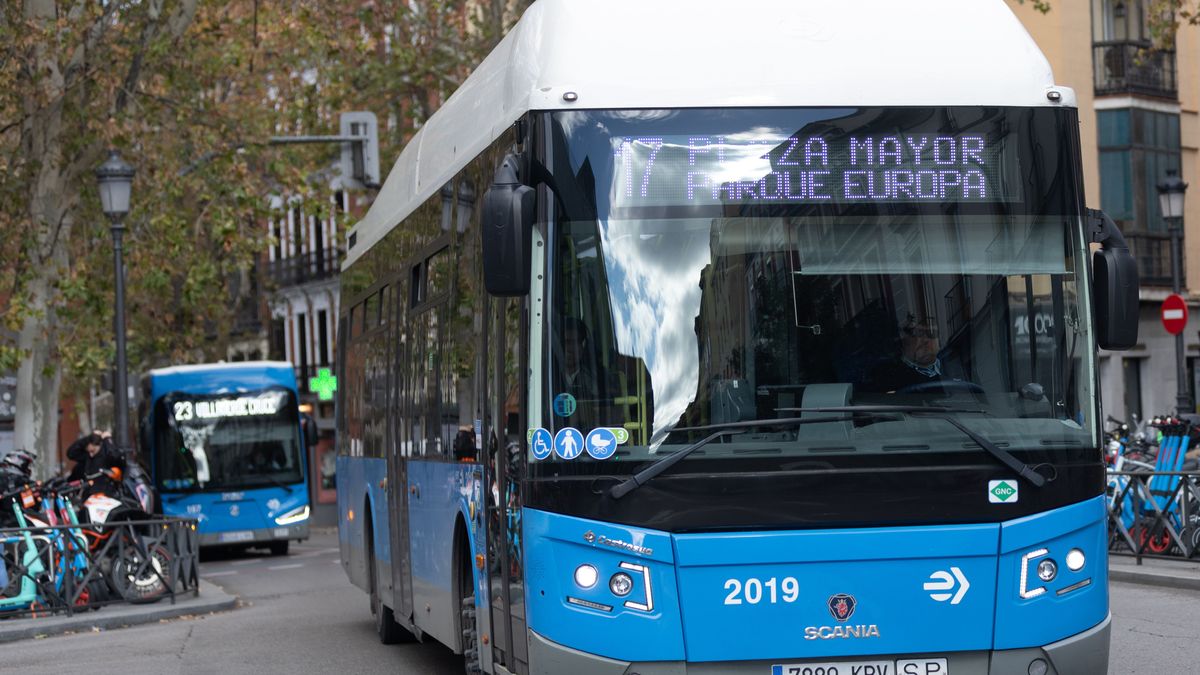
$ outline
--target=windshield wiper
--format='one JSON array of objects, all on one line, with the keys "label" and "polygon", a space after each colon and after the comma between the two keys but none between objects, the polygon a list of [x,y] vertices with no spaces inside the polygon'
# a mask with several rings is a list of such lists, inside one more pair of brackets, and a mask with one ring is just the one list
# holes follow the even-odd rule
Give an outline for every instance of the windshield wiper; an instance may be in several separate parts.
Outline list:
[{"label": "windshield wiper", "polygon": [[680,427],[672,431],[716,430],[715,432],[697,442],[658,460],[609,490],[609,495],[614,499],[619,499],[664,472],[696,450],[721,437],[745,433],[754,427],[786,426],[847,421],[855,417],[870,416],[879,411],[856,408],[852,406],[847,408],[807,408],[785,409],[806,412],[833,412],[844,413],[838,417],[800,417],[760,419],[694,427]]},{"label": "windshield wiper", "polygon": [[290,495],[294,490],[292,487],[267,474],[263,474],[257,477],[264,479],[278,487],[283,488]]},{"label": "windshield wiper", "polygon": [[889,412],[904,413],[940,419],[952,425],[990,454],[1036,487],[1042,487],[1046,481],[1045,477],[1038,473],[1030,466],[953,418],[943,414],[948,413],[984,413],[978,410],[930,406],[880,405],[855,405],[851,406],[811,408],[789,408],[779,409],[791,412],[846,412],[857,411],[883,413]]}]

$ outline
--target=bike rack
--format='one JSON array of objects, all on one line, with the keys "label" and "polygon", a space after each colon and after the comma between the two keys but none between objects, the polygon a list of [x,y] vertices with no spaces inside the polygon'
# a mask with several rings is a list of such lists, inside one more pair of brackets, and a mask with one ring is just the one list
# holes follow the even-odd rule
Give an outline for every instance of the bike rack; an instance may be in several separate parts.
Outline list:
[{"label": "bike rack", "polygon": [[[1199,540],[1194,534],[1200,527],[1200,522],[1193,525],[1190,518],[1200,515],[1195,512],[1200,505],[1200,471],[1142,471],[1109,471],[1107,475],[1116,478],[1115,485],[1109,480],[1110,491],[1107,508],[1110,537],[1110,553],[1134,556],[1139,566],[1143,557],[1164,558],[1193,558],[1200,550]],[[1164,479],[1178,479],[1173,489],[1165,497],[1160,489],[1157,495],[1151,488],[1155,477],[1159,486]],[[1154,537],[1167,536],[1169,542],[1166,552],[1146,552]],[[1170,551],[1178,552],[1171,556]]]},{"label": "bike rack", "polygon": [[[124,597],[100,600],[90,597],[83,601],[83,594],[98,580],[108,585],[108,571],[103,563],[132,560],[131,551],[140,563],[130,571],[136,579],[151,572],[165,587],[165,591],[150,602],[169,597],[173,605],[178,594],[190,593],[199,596],[199,541],[196,533],[197,523],[195,519],[164,517],[102,524],[71,524],[0,529],[0,541],[11,541],[11,546],[0,546],[0,554],[9,570],[9,587],[19,586],[21,578],[33,581],[37,589],[37,599],[21,609],[0,611],[0,616],[36,616],[41,613],[72,613],[130,601]],[[38,543],[37,548],[46,571],[36,575],[31,574],[18,555],[27,533]],[[151,552],[165,551],[168,558],[166,571],[156,567]],[[88,547],[86,533],[106,539],[94,551]]]}]

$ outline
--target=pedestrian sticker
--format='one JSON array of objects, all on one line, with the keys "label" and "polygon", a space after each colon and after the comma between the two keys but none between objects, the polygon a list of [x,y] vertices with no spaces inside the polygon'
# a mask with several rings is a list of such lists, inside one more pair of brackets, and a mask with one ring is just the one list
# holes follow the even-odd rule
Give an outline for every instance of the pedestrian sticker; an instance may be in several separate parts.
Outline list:
[{"label": "pedestrian sticker", "polygon": [[614,455],[618,445],[615,435],[609,428],[597,428],[590,431],[586,438],[585,447],[588,454],[595,459],[600,460],[608,459]]},{"label": "pedestrian sticker", "polygon": [[575,413],[577,408],[577,403],[575,397],[568,393],[560,393],[553,399],[553,409],[556,415],[563,417],[569,417]]},{"label": "pedestrian sticker", "polygon": [[995,480],[988,483],[988,492],[989,502],[994,503],[1014,503],[1018,501],[1018,486],[1015,480]]},{"label": "pedestrian sticker", "polygon": [[627,429],[619,427],[607,429],[612,432],[618,445],[622,445],[628,442],[629,438],[629,433]]},{"label": "pedestrian sticker", "polygon": [[584,439],[582,434],[576,429],[572,427],[565,427],[557,432],[554,438],[554,444],[553,448],[555,453],[564,460],[572,460],[578,457],[584,451]]},{"label": "pedestrian sticker", "polygon": [[550,456],[554,442],[550,432],[543,428],[537,428],[532,431],[530,446],[532,450],[533,455],[536,460],[544,460]]}]

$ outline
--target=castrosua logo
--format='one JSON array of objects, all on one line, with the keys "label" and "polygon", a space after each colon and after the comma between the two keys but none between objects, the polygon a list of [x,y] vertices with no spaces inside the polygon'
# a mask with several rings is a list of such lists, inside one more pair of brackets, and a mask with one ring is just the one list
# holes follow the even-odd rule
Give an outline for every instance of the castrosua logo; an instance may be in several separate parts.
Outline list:
[{"label": "castrosua logo", "polygon": [[1017,482],[1010,480],[995,480],[988,483],[988,492],[989,502],[994,503],[1012,503],[1018,501],[1019,494]]}]

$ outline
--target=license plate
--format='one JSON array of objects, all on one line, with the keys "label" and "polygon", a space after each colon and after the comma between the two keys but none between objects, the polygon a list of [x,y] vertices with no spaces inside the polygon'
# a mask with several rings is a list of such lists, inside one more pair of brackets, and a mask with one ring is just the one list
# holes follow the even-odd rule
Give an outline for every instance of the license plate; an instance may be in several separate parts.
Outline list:
[{"label": "license plate", "polygon": [[289,532],[288,528],[277,528],[272,532],[276,538],[285,538],[288,536]]},{"label": "license plate", "polygon": [[250,541],[254,540],[254,534],[250,531],[237,531],[233,532],[224,532],[219,535],[218,540],[223,543],[228,543]]},{"label": "license plate", "polygon": [[948,675],[949,671],[946,658],[933,658],[931,659],[908,659],[893,661],[888,660],[791,664],[772,665],[772,675]]}]

